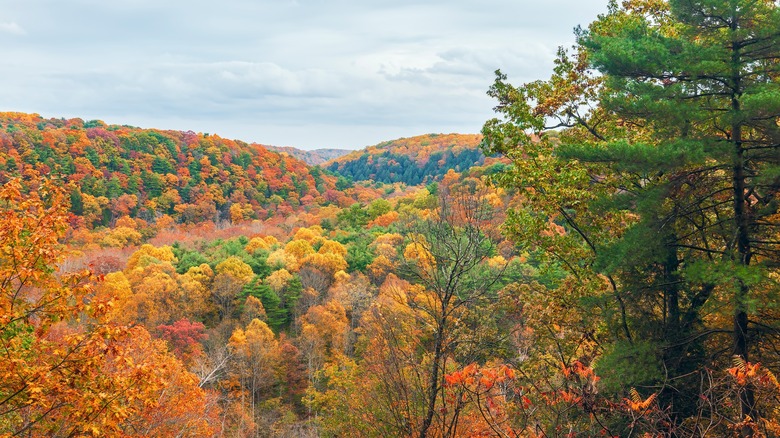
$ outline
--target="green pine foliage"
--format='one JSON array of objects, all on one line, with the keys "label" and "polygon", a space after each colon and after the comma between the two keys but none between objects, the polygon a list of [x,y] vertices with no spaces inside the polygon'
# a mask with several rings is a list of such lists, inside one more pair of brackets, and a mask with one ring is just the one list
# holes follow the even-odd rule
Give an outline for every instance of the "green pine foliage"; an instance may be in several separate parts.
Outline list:
[{"label": "green pine foliage", "polygon": [[[562,267],[576,277],[582,311],[600,315],[606,325],[600,335],[607,347],[600,356],[597,368],[609,371],[605,388],[620,393],[630,384],[660,388],[660,402],[679,419],[697,414],[700,374],[711,367],[727,367],[733,354],[747,361],[765,354],[771,346],[755,337],[774,324],[767,312],[774,307],[780,244],[777,240],[780,141],[780,11],[772,1],[673,1],[665,2],[624,2],[622,6],[612,3],[609,11],[586,29],[578,29],[578,43],[573,52],[560,50],[552,79],[513,87],[500,72],[490,94],[500,102],[496,109],[504,118],[489,121],[483,130],[487,151],[506,153],[515,165],[494,175],[496,180],[525,194],[528,203],[511,214],[507,227],[523,245],[547,248],[546,261]],[[751,388],[743,389],[739,403],[740,418],[756,418],[756,402]],[[549,233],[550,227],[560,227],[566,234]]]},{"label": "green pine foliage", "polygon": [[369,180],[388,184],[400,182],[410,185],[418,185],[439,179],[451,169],[461,172],[484,163],[485,157],[479,147],[480,137],[473,135],[430,135],[422,136],[382,143],[347,155],[325,163],[326,169],[339,174],[353,181],[364,181]]}]

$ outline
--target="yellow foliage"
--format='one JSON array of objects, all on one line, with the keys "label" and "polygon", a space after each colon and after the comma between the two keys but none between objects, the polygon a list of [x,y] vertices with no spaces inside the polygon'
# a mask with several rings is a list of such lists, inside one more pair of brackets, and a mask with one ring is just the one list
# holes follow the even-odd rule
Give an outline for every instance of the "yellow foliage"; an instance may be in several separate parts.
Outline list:
[{"label": "yellow foliage", "polygon": [[338,255],[345,258],[347,254],[347,250],[345,246],[339,242],[331,240],[325,240],[322,244],[317,253],[324,254],[331,254]]},{"label": "yellow foliage", "polygon": [[316,253],[307,256],[303,262],[313,266],[322,272],[331,275],[335,274],[336,272],[346,270],[348,265],[343,256],[331,253]]},{"label": "yellow foliage", "polygon": [[246,220],[250,219],[254,211],[250,204],[235,203],[230,206],[229,212],[232,223],[239,223]]},{"label": "yellow foliage", "polygon": [[486,195],[485,197],[485,201],[486,201],[494,208],[502,208],[503,206],[503,201],[499,196],[497,193],[491,191],[491,192]]},{"label": "yellow foliage", "polygon": [[142,239],[141,233],[132,228],[125,226],[119,226],[112,229],[106,233],[102,240],[102,245],[112,247],[122,248],[133,245],[136,245],[140,243]]},{"label": "yellow foliage", "polygon": [[249,295],[245,301],[242,313],[242,318],[254,319],[258,319],[265,322],[267,319],[267,315],[264,307],[260,299],[253,296]]},{"label": "yellow foliage", "polygon": [[248,253],[253,254],[259,250],[268,250],[271,248],[271,244],[268,243],[265,238],[259,237],[253,237],[248,243],[245,247],[245,249]]},{"label": "yellow foliage", "polygon": [[418,191],[414,197],[413,206],[418,209],[430,209],[435,208],[437,204],[437,200],[435,196],[430,193],[427,189],[423,189]]},{"label": "yellow foliage", "polygon": [[279,266],[288,270],[293,271],[297,270],[299,266],[299,262],[293,255],[289,254],[283,249],[278,249],[270,254],[267,260],[267,264],[273,268]]},{"label": "yellow foliage", "polygon": [[507,260],[502,256],[501,255],[497,255],[488,259],[487,262],[488,266],[494,269],[500,269],[507,265]]},{"label": "yellow foliage", "polygon": [[412,242],[406,246],[404,253],[404,257],[408,260],[416,262],[421,269],[425,271],[429,271],[435,268],[436,263],[434,258],[422,243],[416,242]]},{"label": "yellow foliage", "polygon": [[377,298],[376,303],[384,308],[395,308],[399,306],[402,308],[408,308],[408,298],[405,290],[411,285],[407,282],[400,279],[393,274],[390,274],[380,288]]},{"label": "yellow foliage", "polygon": [[366,269],[368,275],[376,285],[377,284],[382,283],[387,275],[395,270],[395,264],[392,262],[384,255],[378,255]]},{"label": "yellow foliage", "polygon": [[231,256],[216,265],[216,274],[227,274],[239,280],[244,283],[248,283],[254,277],[254,273],[251,267],[236,256]]},{"label": "yellow foliage", "polygon": [[322,231],[320,227],[309,227],[311,228],[302,227],[297,230],[293,237],[293,240],[304,240],[312,244],[316,244],[322,238],[321,233]]},{"label": "yellow foliage", "polygon": [[105,197],[95,197],[85,193],[82,194],[83,216],[86,223],[90,224],[102,218],[102,210],[107,207],[110,201]]},{"label": "yellow foliage", "polygon": [[248,343],[260,343],[270,345],[275,347],[276,342],[274,333],[272,331],[265,322],[254,318],[246,328],[245,333],[245,341]]},{"label": "yellow foliage", "polygon": [[128,324],[138,322],[150,328],[162,324],[169,323],[178,318],[176,312],[181,312],[181,308],[177,305],[180,301],[181,290],[178,283],[175,279],[176,274],[171,265],[167,262],[163,264],[151,264],[144,268],[137,268],[129,278],[134,292],[125,305],[118,317],[119,321]]},{"label": "yellow foliage", "polygon": [[210,302],[210,290],[214,274],[211,268],[206,264],[202,264],[190,268],[185,274],[178,276],[178,280],[183,293],[181,298],[184,301],[178,305],[184,309],[185,315],[189,318],[208,313],[212,310],[212,305]]},{"label": "yellow foliage", "polygon": [[282,269],[275,271],[266,278],[265,281],[275,292],[281,291],[293,277],[286,269]]},{"label": "yellow foliage", "polygon": [[315,253],[312,245],[308,241],[304,240],[293,240],[285,245],[285,252],[295,257],[298,261],[302,261],[307,255]]},{"label": "yellow foliage", "polygon": [[224,384],[240,390],[244,389],[251,393],[258,393],[268,391],[275,384],[275,371],[279,362],[278,351],[278,342],[270,328],[263,322],[255,318],[243,330],[239,328],[233,331],[228,344],[232,354],[230,372]]},{"label": "yellow foliage", "polygon": [[[0,416],[0,435],[49,436],[171,436],[177,434],[192,436],[211,436],[217,432],[209,425],[217,423],[218,414],[212,417],[206,412],[205,393],[198,385],[197,378],[169,353],[162,342],[154,341],[142,327],[122,327],[107,320],[112,316],[114,298],[128,296],[131,285],[123,273],[110,273],[96,289],[92,283],[95,279],[85,272],[73,274],[56,272],[56,265],[63,255],[59,242],[67,228],[67,198],[62,186],[27,175],[28,192],[22,196],[22,181],[12,179],[0,188],[0,282],[0,342],[4,357],[0,362],[0,376],[3,410]],[[148,269],[162,275],[165,268],[149,263]],[[133,261],[137,268],[141,256],[137,255]]]},{"label": "yellow foliage", "polygon": [[183,275],[199,283],[204,286],[208,286],[208,285],[214,276],[214,272],[209,265],[204,263],[198,266],[194,266],[188,269],[188,271]]},{"label": "yellow foliage", "polygon": [[123,216],[116,220],[116,221],[114,225],[115,228],[122,227],[127,227],[133,229],[137,228],[138,225],[134,219],[129,217],[130,216]]},{"label": "yellow foliage", "polygon": [[149,244],[143,244],[141,248],[132,254],[128,260],[126,268],[127,271],[131,271],[137,268],[142,268],[153,263],[167,262],[176,263],[177,260],[170,246],[165,246],[157,248]]},{"label": "yellow foliage", "polygon": [[326,206],[320,208],[318,212],[318,216],[322,219],[336,220],[338,214],[342,209],[334,205],[330,205]]},{"label": "yellow foliage", "polygon": [[338,270],[334,275],[334,279],[336,283],[346,282],[350,280],[351,276],[346,272],[343,270]]},{"label": "yellow foliage", "polygon": [[377,256],[382,256],[389,260],[393,260],[397,258],[397,247],[387,243],[380,243],[375,245],[374,251]]},{"label": "yellow foliage", "polygon": [[388,233],[377,236],[372,245],[376,254],[385,256],[388,260],[395,260],[397,257],[398,249],[402,244],[404,240],[404,237],[396,233]]},{"label": "yellow foliage", "polygon": [[346,346],[348,327],[348,322],[345,309],[338,301],[331,299],[326,304],[313,306],[301,317],[302,327],[302,337],[307,344],[312,348],[319,348],[324,350],[325,355],[329,356],[335,353],[343,351]]},{"label": "yellow foliage", "polygon": [[131,291],[131,285],[122,271],[118,272],[112,272],[105,275],[104,280],[101,284],[101,290],[113,298],[117,298],[121,299],[127,296]]}]

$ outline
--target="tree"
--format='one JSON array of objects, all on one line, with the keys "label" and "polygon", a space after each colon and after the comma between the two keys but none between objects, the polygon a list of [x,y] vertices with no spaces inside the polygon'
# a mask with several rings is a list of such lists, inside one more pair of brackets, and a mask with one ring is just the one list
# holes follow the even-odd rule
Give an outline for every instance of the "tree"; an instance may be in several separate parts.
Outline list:
[{"label": "tree", "polygon": [[289,322],[287,318],[287,310],[283,307],[281,299],[277,293],[269,285],[265,284],[256,276],[254,280],[244,287],[244,292],[248,295],[260,300],[267,318],[268,325],[276,332],[280,331]]},{"label": "tree", "polygon": [[[601,308],[600,319],[610,328],[592,332],[609,345],[600,360],[605,369],[638,377],[631,383],[660,388],[661,402],[671,410],[676,423],[697,416],[699,377],[712,362],[724,369],[729,360],[717,353],[727,350],[742,361],[770,354],[766,338],[777,339],[771,308],[779,248],[776,238],[779,140],[780,11],[775,1],[672,0],[668,2],[626,1],[621,8],[612,2],[609,12],[580,32],[574,54],[561,49],[552,78],[514,88],[500,72],[489,94],[500,101],[496,109],[505,119],[488,121],[483,130],[487,152],[503,152],[513,159],[515,169],[498,177],[505,185],[520,188],[526,205],[511,214],[508,228],[530,248],[540,248],[573,276],[570,302],[581,304],[583,312]],[[755,420],[759,413],[750,384],[741,389],[735,423]],[[643,350],[650,359],[643,365],[632,359]],[[713,314],[711,310],[715,303],[729,303]],[[741,435],[752,435],[750,426],[741,426]]]},{"label": "tree", "polygon": [[279,359],[278,354],[278,341],[269,327],[262,321],[254,319],[247,326],[245,330],[239,328],[235,330],[230,338],[229,347],[232,353],[232,374],[228,380],[234,384],[238,384],[240,388],[246,390],[249,396],[248,404],[254,416],[257,417],[260,402],[270,397],[272,393],[271,389],[277,384],[275,373]]},{"label": "tree", "polygon": [[0,348],[4,352],[0,368],[0,435],[57,436],[124,436],[175,435],[206,436],[214,434],[212,413],[206,407],[206,395],[198,386],[194,376],[142,327],[124,327],[109,321],[114,312],[113,291],[128,293],[127,280],[120,278],[97,293],[90,272],[64,273],[55,268],[65,255],[59,242],[67,228],[68,208],[67,193],[59,182],[42,180],[36,175],[27,175],[25,184],[17,179],[7,182],[0,190]]},{"label": "tree", "polygon": [[[402,270],[408,278],[423,286],[430,296],[416,305],[433,323],[432,344],[429,348],[430,359],[426,388],[426,410],[419,429],[420,438],[427,436],[437,411],[437,400],[441,391],[448,356],[462,363],[465,357],[458,357],[458,353],[471,352],[469,348],[457,351],[458,344],[463,341],[457,334],[467,338],[471,333],[466,332],[460,333],[456,328],[456,321],[466,319],[469,311],[478,305],[481,300],[487,299],[500,278],[501,271],[481,270],[481,265],[493,254],[498,236],[493,206],[485,201],[484,193],[478,191],[467,193],[453,194],[443,191],[440,195],[438,209],[429,219],[417,222],[412,228],[411,243],[407,248],[415,248],[406,259]],[[442,433],[452,426],[441,421]]]},{"label": "tree", "polygon": [[373,395],[375,402],[359,414],[370,423],[364,426],[378,435],[441,436],[454,434],[458,426],[458,410],[444,410],[445,374],[459,363],[468,363],[480,357],[478,353],[484,345],[478,339],[478,318],[473,318],[481,306],[489,306],[494,298],[502,270],[489,268],[487,261],[494,253],[498,235],[493,218],[494,207],[485,201],[480,190],[457,193],[442,190],[439,207],[426,218],[409,224],[405,233],[408,237],[399,266],[405,280],[388,275],[376,301],[363,315],[359,332],[365,334],[358,342],[358,350],[365,352],[360,363],[366,376],[359,390]]},{"label": "tree", "polygon": [[373,220],[380,216],[389,212],[392,210],[392,206],[389,201],[381,198],[373,201],[366,207],[366,211],[368,214],[370,219]]},{"label": "tree", "polygon": [[358,230],[364,227],[369,221],[371,219],[369,213],[365,210],[362,207],[359,203],[354,203],[347,209],[345,209],[338,213],[337,218],[340,225],[344,228]]},{"label": "tree", "polygon": [[[90,274],[84,272],[56,278],[53,267],[63,255],[57,241],[66,229],[66,215],[64,195],[53,182],[33,181],[30,187],[24,187],[19,179],[13,179],[0,188],[0,222],[0,340],[4,356],[0,370],[3,382],[0,392],[0,430],[4,433],[23,433],[28,430],[46,430],[49,418],[63,407],[63,402],[79,393],[67,385],[71,372],[65,359],[90,353],[86,345],[64,343],[65,350],[57,354],[59,344],[46,337],[57,320],[74,317],[85,308],[84,298],[91,290],[84,283]],[[96,333],[89,331],[85,340],[93,341]],[[23,195],[25,189],[29,190],[29,196]],[[91,341],[89,347],[96,347]]]},{"label": "tree", "polygon": [[178,358],[187,363],[192,363],[193,359],[202,354],[202,347],[200,342],[208,337],[205,333],[205,326],[199,322],[192,322],[186,319],[181,319],[170,325],[161,325],[157,327],[161,338],[168,342],[169,348]]},{"label": "tree", "polygon": [[342,354],[346,347],[348,332],[348,322],[344,308],[337,300],[331,300],[323,305],[314,305],[300,318],[301,334],[299,341],[301,352],[306,359],[306,368],[310,382],[315,380],[315,373],[319,371],[325,363]]},{"label": "tree", "polygon": [[214,278],[212,289],[212,297],[217,305],[222,319],[231,318],[235,304],[235,302],[244,286],[250,282],[254,276],[251,267],[235,256],[231,256],[216,265],[216,275]]}]

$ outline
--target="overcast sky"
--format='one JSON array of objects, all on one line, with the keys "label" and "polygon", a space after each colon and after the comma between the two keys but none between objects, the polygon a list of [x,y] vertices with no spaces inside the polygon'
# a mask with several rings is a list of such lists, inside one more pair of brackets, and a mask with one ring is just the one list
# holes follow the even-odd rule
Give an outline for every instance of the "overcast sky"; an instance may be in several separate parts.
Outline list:
[{"label": "overcast sky", "polygon": [[208,132],[245,141],[307,149],[330,147],[354,149],[392,139],[427,133],[476,133],[492,114],[493,102],[485,94],[499,68],[516,83],[549,77],[556,47],[573,43],[573,27],[587,24],[606,9],[607,0],[209,0],[0,0],[0,111],[36,112],[45,117],[78,117],[143,127]]}]

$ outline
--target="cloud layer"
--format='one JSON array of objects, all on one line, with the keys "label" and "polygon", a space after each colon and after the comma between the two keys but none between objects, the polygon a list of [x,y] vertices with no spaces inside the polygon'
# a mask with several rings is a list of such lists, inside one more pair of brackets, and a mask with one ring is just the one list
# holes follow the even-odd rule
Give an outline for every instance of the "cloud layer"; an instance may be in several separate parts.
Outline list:
[{"label": "cloud layer", "polygon": [[573,26],[585,25],[606,7],[603,0],[550,0],[543,2],[511,0],[390,1],[382,0],[228,0],[221,2],[197,0],[107,0],[44,0],[29,2],[0,0],[0,41],[6,61],[0,67],[4,85],[0,90],[0,110],[37,112],[46,117],[82,117],[141,126],[202,131],[249,141],[306,148],[329,147],[357,148],[389,139],[431,132],[477,132],[491,113],[492,102],[484,95],[498,67],[519,83],[548,76],[556,46],[571,44]]}]

